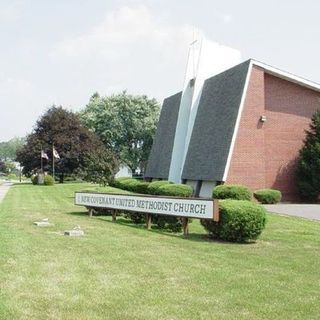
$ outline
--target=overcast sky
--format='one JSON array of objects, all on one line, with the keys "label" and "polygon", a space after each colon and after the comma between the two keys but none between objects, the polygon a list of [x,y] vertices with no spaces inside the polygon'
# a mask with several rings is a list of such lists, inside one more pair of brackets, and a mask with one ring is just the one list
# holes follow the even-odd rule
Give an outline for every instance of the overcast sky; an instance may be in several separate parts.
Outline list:
[{"label": "overcast sky", "polygon": [[0,0],[0,141],[5,141],[15,136],[23,136],[31,131],[35,122],[44,111],[53,104],[60,105],[77,111],[84,107],[95,90],[104,96],[126,89],[131,93],[142,93],[156,98],[161,102],[163,98],[181,90],[187,61],[188,45],[191,41],[194,28],[201,30],[212,41],[240,50],[243,60],[254,58],[316,82],[320,83],[320,70],[319,66],[320,54],[320,2],[313,0],[224,1],[206,0],[144,0],[138,1],[100,0]]}]

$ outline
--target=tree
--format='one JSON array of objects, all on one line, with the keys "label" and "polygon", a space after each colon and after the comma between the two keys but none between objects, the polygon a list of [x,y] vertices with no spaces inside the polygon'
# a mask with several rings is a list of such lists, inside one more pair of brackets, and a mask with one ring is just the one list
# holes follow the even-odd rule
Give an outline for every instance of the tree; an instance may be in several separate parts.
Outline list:
[{"label": "tree", "polygon": [[300,151],[298,160],[297,173],[298,187],[301,197],[306,200],[310,200],[314,201],[317,200],[320,194],[320,110],[313,115],[309,130],[306,131],[306,136],[304,141],[304,145]]},{"label": "tree", "polygon": [[4,163],[1,159],[0,161],[0,173],[5,173],[6,172],[6,168],[5,161]]},{"label": "tree", "polygon": [[41,149],[48,155],[49,160],[43,159],[44,169],[52,172],[53,145],[61,158],[55,161],[55,169],[60,178],[60,182],[63,182],[65,174],[77,173],[80,172],[85,173],[88,160],[92,154],[96,153],[103,154],[108,160],[110,169],[108,178],[113,175],[117,167],[117,163],[115,157],[110,150],[107,150],[103,144],[95,134],[91,132],[81,124],[79,117],[75,114],[60,107],[53,106],[38,120],[34,129],[33,133],[27,136],[26,143],[17,155],[17,159],[23,167],[23,174],[30,175],[41,168]]},{"label": "tree", "polygon": [[96,93],[92,96],[86,108],[81,112],[80,116],[84,124],[101,138],[104,144],[113,151],[121,162],[129,166],[133,172],[139,167],[144,170],[151,148],[159,116],[160,109],[158,102],[154,99],[150,99],[144,95],[129,95],[125,91],[119,94],[103,97]]},{"label": "tree", "polygon": [[4,161],[10,160],[14,160],[16,158],[16,154],[18,150],[22,147],[25,141],[25,138],[18,138],[16,137],[8,141],[0,142],[0,159]]},{"label": "tree", "polygon": [[97,183],[104,186],[109,182],[110,182],[110,178],[114,176],[114,168],[113,164],[115,160],[109,156],[113,156],[110,152],[106,152],[104,148],[101,148],[90,154],[85,158],[85,165],[84,163],[85,170],[83,176],[84,180],[92,182]]}]

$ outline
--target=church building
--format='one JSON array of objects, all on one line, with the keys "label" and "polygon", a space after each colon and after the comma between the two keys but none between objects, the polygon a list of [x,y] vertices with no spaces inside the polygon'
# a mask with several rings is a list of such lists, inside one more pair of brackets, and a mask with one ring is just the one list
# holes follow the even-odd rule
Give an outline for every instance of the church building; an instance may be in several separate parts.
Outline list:
[{"label": "church building", "polygon": [[[218,184],[240,184],[248,186],[252,191],[263,188],[273,188],[282,191],[284,201],[297,201],[298,196],[295,178],[296,161],[312,116],[316,110],[320,108],[320,85],[252,59],[235,65],[236,57],[231,67],[210,77],[201,80],[202,74],[189,72],[182,92],[177,93],[164,100],[160,117],[145,176],[148,179],[166,179],[178,183],[186,183],[193,186],[196,195],[202,197],[210,197],[214,186]],[[202,58],[198,51],[198,70],[201,69]],[[203,63],[203,69],[207,63]]]}]

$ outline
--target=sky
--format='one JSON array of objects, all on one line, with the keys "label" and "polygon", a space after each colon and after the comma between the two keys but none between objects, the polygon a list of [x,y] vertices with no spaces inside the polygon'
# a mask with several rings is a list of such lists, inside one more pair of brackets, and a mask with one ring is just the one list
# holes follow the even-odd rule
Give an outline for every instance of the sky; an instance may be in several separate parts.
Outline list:
[{"label": "sky", "polygon": [[195,30],[202,33],[212,41],[239,51],[243,61],[253,58],[313,81],[320,83],[320,70],[319,66],[320,50],[320,2],[313,0],[278,0],[258,1],[244,0],[240,1],[192,0],[58,0],[0,0],[0,141],[6,141],[16,136],[21,137],[31,132],[37,120],[53,103],[74,111],[83,110],[94,91],[106,96],[124,90],[134,94],[143,94],[157,98],[161,104],[163,98],[182,90],[189,47]]}]

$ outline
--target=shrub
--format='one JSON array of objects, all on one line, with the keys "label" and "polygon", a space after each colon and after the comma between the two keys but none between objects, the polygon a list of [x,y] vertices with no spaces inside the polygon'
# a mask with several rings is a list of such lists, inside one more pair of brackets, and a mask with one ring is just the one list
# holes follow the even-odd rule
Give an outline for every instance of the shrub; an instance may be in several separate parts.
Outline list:
[{"label": "shrub", "polygon": [[191,197],[193,193],[193,190],[191,186],[184,184],[167,184],[160,186],[158,189],[158,194],[161,195],[171,196],[182,197]]},{"label": "shrub", "polygon": [[[112,210],[111,210],[107,208],[98,207],[94,207],[93,214],[95,216],[111,216],[112,214]],[[92,208],[91,206],[90,208]],[[88,209],[89,211],[89,208]]]},{"label": "shrub", "polygon": [[131,178],[129,179],[124,179],[120,181],[119,180],[119,185],[121,189],[128,190],[126,191],[136,192],[136,186],[142,183],[138,180]]},{"label": "shrub", "polygon": [[147,194],[148,192],[148,188],[150,183],[148,182],[143,182],[145,181],[141,182],[139,182],[141,183],[136,185],[136,189],[135,192],[143,194]]},{"label": "shrub", "polygon": [[158,194],[158,191],[159,187],[164,186],[162,185],[172,184],[172,182],[165,180],[161,180],[159,181],[155,181],[150,183],[147,190],[149,194],[156,195]]},{"label": "shrub", "polygon": [[217,185],[213,190],[213,198],[218,199],[224,199],[245,200],[251,200],[252,196],[252,194],[250,190],[245,186],[239,185]]},{"label": "shrub", "polygon": [[144,223],[145,221],[146,214],[145,213],[137,212],[126,212],[125,217],[131,220],[133,223],[138,224]]},{"label": "shrub", "polygon": [[175,217],[176,216],[160,215],[153,215],[152,218],[152,223],[156,224],[157,225],[159,229],[167,229],[173,232],[181,232],[182,228],[182,223],[181,218]]},{"label": "shrub", "polygon": [[44,178],[44,185],[50,186],[54,185],[54,180],[52,176],[50,175],[45,175]]},{"label": "shrub", "polygon": [[38,179],[37,175],[33,175],[32,177],[31,175],[31,181],[33,185],[37,185],[38,183]]},{"label": "shrub", "polygon": [[274,204],[280,202],[282,195],[280,191],[273,189],[259,189],[261,190],[256,190],[254,193],[254,197],[260,202],[264,204]]},{"label": "shrub", "polygon": [[121,177],[117,178],[113,180],[112,179],[109,183],[110,186],[117,188],[121,188],[121,183],[122,181],[132,179],[131,177]]},{"label": "shrub", "polygon": [[202,218],[201,223],[213,238],[233,242],[246,242],[250,240],[254,240],[258,238],[265,226],[266,220],[266,210],[261,205],[248,201],[240,200],[221,200],[219,204],[220,214],[220,218],[219,222]]}]

